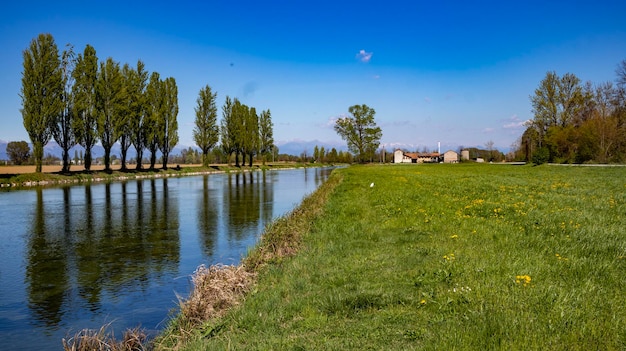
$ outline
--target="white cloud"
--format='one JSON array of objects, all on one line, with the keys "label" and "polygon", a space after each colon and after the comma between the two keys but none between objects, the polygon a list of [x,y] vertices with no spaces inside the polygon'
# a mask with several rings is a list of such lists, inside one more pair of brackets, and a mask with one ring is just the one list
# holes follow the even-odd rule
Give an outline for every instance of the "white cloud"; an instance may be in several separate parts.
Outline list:
[{"label": "white cloud", "polygon": [[367,63],[370,61],[373,55],[373,52],[367,52],[364,50],[360,50],[356,57],[358,59],[362,62]]},{"label": "white cloud", "polygon": [[528,121],[529,120],[521,120],[518,116],[514,114],[514,115],[509,118],[509,119],[505,120],[506,122],[502,127],[502,128],[507,129],[515,129],[524,127]]}]

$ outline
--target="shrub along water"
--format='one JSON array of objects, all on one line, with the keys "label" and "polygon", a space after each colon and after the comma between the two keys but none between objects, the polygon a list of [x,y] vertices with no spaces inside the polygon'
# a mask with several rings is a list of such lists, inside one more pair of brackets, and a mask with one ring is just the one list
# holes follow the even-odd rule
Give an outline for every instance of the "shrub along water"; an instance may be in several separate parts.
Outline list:
[{"label": "shrub along water", "polygon": [[[336,170],[331,179],[337,184],[327,202],[304,202],[299,211],[312,214],[305,221],[307,230],[297,235],[298,254],[260,260],[262,250],[255,250],[247,261],[256,273],[255,282],[241,303],[222,316],[205,322],[185,339],[184,350],[252,349],[464,349],[551,350],[624,349],[626,345],[626,305],[622,302],[626,287],[626,242],[622,229],[626,227],[626,168],[557,167],[544,165],[540,167],[467,164],[447,165],[427,165],[359,166]],[[286,234],[291,226],[282,224]]]}]

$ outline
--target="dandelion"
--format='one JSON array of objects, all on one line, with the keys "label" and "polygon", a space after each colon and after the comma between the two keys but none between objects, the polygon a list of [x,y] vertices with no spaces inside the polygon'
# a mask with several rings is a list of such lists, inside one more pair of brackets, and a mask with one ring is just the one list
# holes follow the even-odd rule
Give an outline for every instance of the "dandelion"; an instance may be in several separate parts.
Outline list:
[{"label": "dandelion", "polygon": [[449,261],[447,262],[455,260],[455,258],[454,253],[449,253],[451,254],[445,255],[443,256],[444,260]]},{"label": "dandelion", "polygon": [[569,258],[562,257],[560,254],[556,253],[555,255],[559,261],[560,260],[567,261],[568,259]]},{"label": "dandelion", "polygon": [[422,299],[420,302],[421,305],[425,305],[427,303],[425,299]]},{"label": "dandelion", "polygon": [[458,236],[459,235],[455,234],[449,237],[453,239],[458,238]]},{"label": "dandelion", "polygon": [[526,286],[530,285],[531,279],[532,278],[528,275],[517,275],[516,278],[516,284],[523,284],[521,285]]}]

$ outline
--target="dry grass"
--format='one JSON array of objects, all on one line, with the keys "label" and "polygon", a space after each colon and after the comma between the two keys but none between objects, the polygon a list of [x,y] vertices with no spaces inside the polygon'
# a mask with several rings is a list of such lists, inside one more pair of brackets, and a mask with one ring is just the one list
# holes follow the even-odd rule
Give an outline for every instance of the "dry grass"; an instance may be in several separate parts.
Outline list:
[{"label": "dry grass", "polygon": [[62,340],[63,344],[63,349],[67,351],[138,351],[149,350],[150,348],[146,342],[147,336],[144,331],[138,328],[126,330],[121,340],[116,340],[112,332],[107,331],[109,324],[102,327],[98,330],[84,329],[79,332],[71,338]]},{"label": "dry grass", "polygon": [[220,316],[229,308],[237,304],[242,296],[248,291],[254,279],[255,274],[247,271],[242,265],[237,266],[213,265],[209,267],[202,265],[197,268],[192,277],[194,288],[190,295],[187,299],[182,299],[180,303],[181,313],[188,325],[198,325],[210,319]]}]

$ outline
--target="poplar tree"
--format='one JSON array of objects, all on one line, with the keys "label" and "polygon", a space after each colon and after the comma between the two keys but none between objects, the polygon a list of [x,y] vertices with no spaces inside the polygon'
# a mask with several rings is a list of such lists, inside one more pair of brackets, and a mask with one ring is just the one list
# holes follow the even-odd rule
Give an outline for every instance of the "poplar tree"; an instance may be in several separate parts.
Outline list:
[{"label": "poplar tree", "polygon": [[178,130],[177,117],[179,108],[178,105],[178,92],[175,78],[169,77],[162,83],[163,93],[163,113],[161,123],[159,124],[160,132],[159,147],[163,156],[163,169],[167,169],[167,164],[170,152],[178,142]]},{"label": "poplar tree", "polygon": [[271,118],[271,113],[269,109],[261,112],[259,119],[259,152],[263,157],[263,164],[265,164],[266,155],[272,151],[273,146],[274,142],[273,137],[273,124]]},{"label": "poplar tree", "polygon": [[119,64],[109,57],[105,62],[101,62],[97,82],[97,128],[99,137],[104,150],[104,159],[105,171],[110,171],[110,155],[113,144],[117,141],[118,137],[116,125],[119,123],[119,117],[122,112],[123,105],[122,104],[123,84],[121,72]]},{"label": "poplar tree", "polygon": [[72,126],[73,120],[73,103],[72,88],[74,81],[72,74],[75,63],[75,57],[72,46],[68,44],[63,52],[61,56],[61,66],[63,85],[63,92],[62,96],[63,106],[62,110],[56,121],[53,125],[52,133],[55,140],[62,150],[62,173],[69,172],[71,162],[69,153],[71,148],[76,144],[75,134]]},{"label": "poplar tree", "polygon": [[73,75],[75,81],[72,91],[74,98],[74,114],[75,116],[73,126],[77,141],[85,150],[84,159],[84,166],[86,170],[90,170],[92,160],[91,151],[97,140],[97,122],[96,99],[96,90],[98,66],[98,61],[95,50],[91,45],[87,44],[82,55],[79,53]]},{"label": "poplar tree", "polygon": [[33,145],[33,155],[36,166],[36,172],[42,172],[43,147],[51,140],[53,126],[63,109],[63,75],[57,46],[51,34],[40,34],[37,38],[32,40],[28,49],[23,52],[23,59],[22,86],[20,96],[22,100],[22,106],[21,111],[25,128]]},{"label": "poplar tree", "polygon": [[135,71],[128,64],[124,64],[121,71],[122,81],[122,91],[120,95],[120,114],[119,114],[115,124],[116,133],[119,137],[121,170],[126,171],[127,154],[128,150],[132,144],[131,141],[132,133],[131,124],[131,120],[133,108],[133,101],[129,94],[132,88],[132,82],[135,76]]},{"label": "poplar tree", "polygon": [[127,92],[129,100],[129,124],[131,132],[131,142],[136,149],[137,159],[136,169],[140,170],[142,167],[143,152],[146,147],[146,132],[144,128],[146,123],[146,102],[145,91],[148,78],[148,73],[143,62],[139,60],[136,68],[130,76],[130,80],[127,86]]},{"label": "poplar tree", "polygon": [[243,128],[242,149],[243,159],[242,161],[245,166],[245,156],[248,155],[249,159],[249,167],[252,167],[253,163],[253,159],[254,155],[258,152],[259,138],[259,119],[255,107],[246,107],[243,112]]},{"label": "poplar tree", "polygon": [[[230,166],[230,157],[233,153],[237,151],[236,144],[237,143],[236,138],[237,132],[236,127],[236,123],[234,113],[234,103],[232,99],[228,96],[226,96],[225,102],[222,108],[222,116],[220,132],[221,140],[221,146],[224,153],[228,158],[228,162]],[[238,167],[238,158],[236,158],[236,164]]]},{"label": "poplar tree", "polygon": [[147,149],[151,152],[150,161],[150,169],[155,169],[156,155],[159,145],[159,141],[162,137],[162,132],[159,126],[163,117],[163,108],[164,92],[163,85],[158,72],[152,72],[149,82],[146,88],[146,114],[143,128],[145,132]]},{"label": "poplar tree", "polygon": [[213,93],[209,85],[207,85],[199,91],[199,95],[196,101],[197,105],[195,108],[196,119],[195,117],[195,126],[193,132],[193,138],[202,151],[202,162],[204,167],[208,167],[209,163],[209,152],[217,143],[219,139],[219,128],[217,124],[217,111],[216,102],[217,92]]}]

